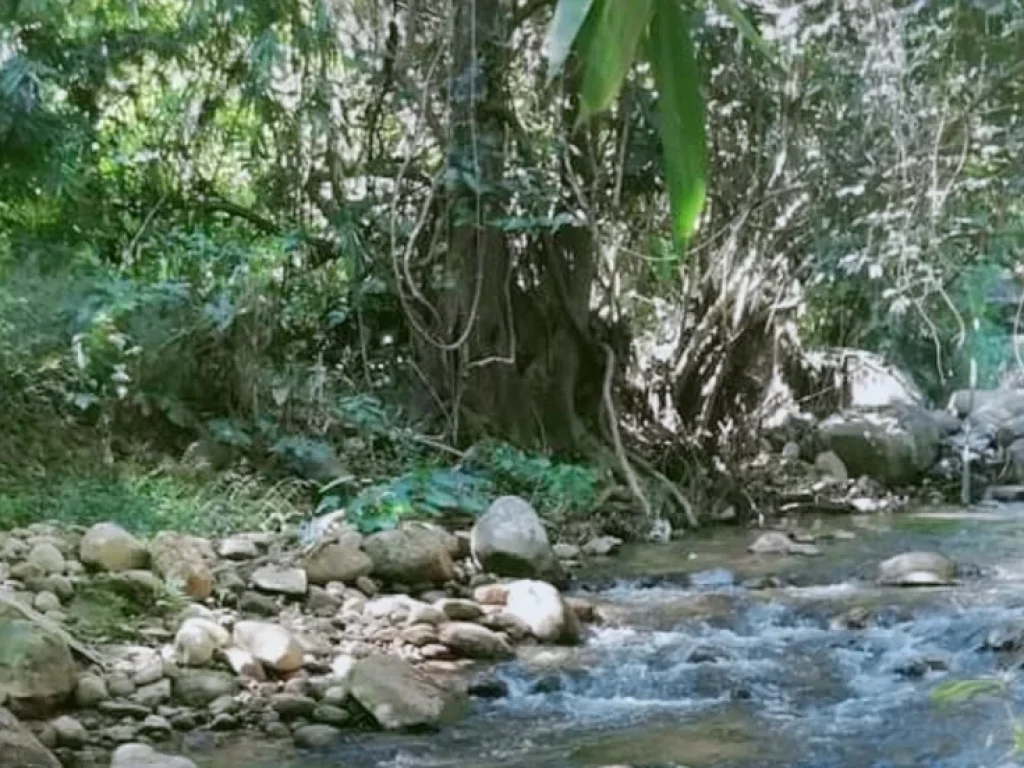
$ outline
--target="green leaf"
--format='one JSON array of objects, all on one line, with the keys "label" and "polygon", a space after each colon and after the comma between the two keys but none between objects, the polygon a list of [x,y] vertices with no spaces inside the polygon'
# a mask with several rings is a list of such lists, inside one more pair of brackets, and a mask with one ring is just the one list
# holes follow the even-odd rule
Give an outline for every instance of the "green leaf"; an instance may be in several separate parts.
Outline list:
[{"label": "green leaf", "polygon": [[999,693],[1005,689],[1004,683],[996,679],[975,679],[971,680],[964,680],[952,681],[939,686],[932,691],[932,699],[939,703],[947,704],[964,702],[986,694]]},{"label": "green leaf", "polygon": [[772,63],[778,65],[772,49],[763,39],[735,0],[715,0],[720,11],[727,15],[740,32],[743,37],[751,42]]},{"label": "green leaf", "polygon": [[657,0],[648,50],[659,94],[659,105],[662,117],[661,132],[665,169],[672,214],[674,234],[684,243],[693,234],[706,197],[706,175],[704,113],[695,53],[690,34],[690,20],[677,0]]},{"label": "green leaf", "polygon": [[545,54],[548,60],[548,81],[553,80],[563,69],[574,42],[583,26],[594,0],[559,0],[544,45]]},{"label": "green leaf", "polygon": [[581,89],[582,108],[579,121],[609,108],[618,94],[624,79],[635,60],[638,47],[650,23],[655,0],[595,0],[593,8],[588,15],[586,27],[581,37],[581,56],[584,68]]}]

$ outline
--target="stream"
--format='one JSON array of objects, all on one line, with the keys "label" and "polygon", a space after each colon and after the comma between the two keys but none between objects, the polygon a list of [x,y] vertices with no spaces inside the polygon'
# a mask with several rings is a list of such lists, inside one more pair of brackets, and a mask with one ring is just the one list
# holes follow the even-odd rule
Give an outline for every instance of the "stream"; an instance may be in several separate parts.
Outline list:
[{"label": "stream", "polygon": [[[823,520],[819,533],[840,527],[855,536],[823,540],[821,557],[749,555],[745,549],[757,532],[720,529],[665,546],[637,545],[580,573],[576,592],[598,604],[608,621],[591,629],[582,648],[537,648],[494,670],[510,687],[507,698],[474,701],[472,714],[460,723],[436,733],[399,735],[355,733],[329,754],[303,757],[250,744],[237,744],[202,761],[204,768],[227,768],[243,762],[253,768],[375,767],[380,768],[585,768],[607,766],[754,768],[777,766],[808,768],[984,767],[1009,766],[1012,729],[1007,700],[986,697],[944,707],[931,696],[938,683],[1013,669],[1021,659],[980,648],[994,629],[1024,636],[1024,504],[963,513],[951,510]],[[948,588],[877,588],[870,583],[878,561],[911,548],[940,551],[968,568],[962,583]],[[865,628],[842,628],[832,620],[851,611],[871,616]],[[1013,682],[1011,709],[1024,716],[1023,688]],[[761,588],[769,576],[784,586]]]}]

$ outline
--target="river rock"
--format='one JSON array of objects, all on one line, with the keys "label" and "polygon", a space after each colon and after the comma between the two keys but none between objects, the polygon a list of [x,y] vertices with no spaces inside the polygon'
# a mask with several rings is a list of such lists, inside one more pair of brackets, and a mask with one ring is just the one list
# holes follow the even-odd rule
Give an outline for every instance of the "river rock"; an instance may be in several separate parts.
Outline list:
[{"label": "river rock", "polygon": [[62,704],[74,690],[77,682],[78,671],[67,644],[57,636],[43,631],[36,624],[18,619],[12,619],[0,614],[0,702],[7,700],[15,713],[42,714]]},{"label": "river rock", "polygon": [[39,568],[46,574],[59,574],[64,572],[66,563],[63,554],[52,542],[44,541],[34,545],[25,559]]},{"label": "river rock", "polygon": [[28,728],[21,724],[9,710],[0,708],[0,766],[7,768],[60,768],[60,763]]},{"label": "river rock", "polygon": [[814,556],[821,553],[819,548],[809,543],[797,542],[784,533],[776,531],[769,531],[762,534],[747,548],[752,554],[796,554]]},{"label": "river rock", "polygon": [[463,715],[468,700],[464,691],[446,688],[404,660],[394,657],[378,655],[358,660],[352,668],[350,683],[352,695],[376,720],[385,729],[401,729],[420,726],[434,726],[453,722]]},{"label": "river rock", "polygon": [[190,617],[183,622],[175,637],[174,650],[176,659],[187,666],[204,666],[211,661],[218,650],[227,646],[230,641],[230,633],[214,620],[202,617]]},{"label": "river rock", "polygon": [[[514,651],[506,638],[494,631],[474,623],[454,621],[441,626],[438,636],[439,641],[460,656],[475,659],[505,659],[514,657]],[[429,643],[420,643],[421,646]]]},{"label": "river rock", "polygon": [[83,564],[107,571],[117,571],[143,569],[148,563],[149,555],[145,545],[118,525],[111,523],[98,523],[90,528],[81,539],[79,546],[79,559]]},{"label": "river rock", "polygon": [[958,570],[956,563],[950,559],[938,553],[916,551],[903,553],[882,562],[878,569],[878,580],[880,584],[891,586],[934,586],[952,584],[956,578]]},{"label": "river rock", "polygon": [[246,560],[256,558],[259,554],[259,549],[256,542],[251,536],[244,534],[238,534],[222,540],[218,547],[218,553],[221,558],[232,560]]},{"label": "river rock", "polygon": [[109,699],[110,695],[107,689],[106,681],[101,676],[89,673],[85,673],[78,678],[74,694],[74,703],[80,708],[85,709],[94,708],[101,702]]},{"label": "river rock", "polygon": [[110,768],[197,768],[196,764],[190,759],[180,756],[166,755],[158,752],[150,746],[142,743],[131,743],[122,745],[114,751]]},{"label": "river rock", "polygon": [[928,410],[911,406],[902,406],[878,411],[852,411],[830,417],[819,425],[817,435],[824,449],[833,451],[846,467],[851,476],[867,475],[891,487],[915,482],[934,465],[938,457],[942,433],[936,420]]},{"label": "river rock", "polygon": [[232,695],[237,691],[238,685],[236,678],[231,673],[205,669],[181,669],[173,684],[173,691],[175,699],[185,705],[198,707],[205,706],[221,696]]},{"label": "river rock", "polygon": [[276,565],[264,565],[253,572],[251,579],[254,586],[264,592],[296,596],[304,596],[308,588],[308,581],[306,571],[301,568]]},{"label": "river rock", "polygon": [[543,642],[570,644],[578,643],[580,639],[580,625],[574,613],[566,604],[558,590],[549,583],[535,580],[520,580],[509,584],[505,613],[522,621],[530,630],[534,637]]},{"label": "river rock", "polygon": [[78,719],[65,715],[52,720],[50,724],[56,735],[58,745],[74,749],[80,748],[87,743],[89,736],[88,731]]},{"label": "river rock", "polygon": [[611,554],[617,550],[623,543],[622,539],[614,536],[599,536],[586,542],[581,549],[584,554],[590,556],[606,556]]},{"label": "river rock", "polygon": [[212,550],[208,542],[200,538],[169,532],[160,532],[150,544],[150,554],[154,570],[169,584],[178,588],[185,594],[195,600],[206,600],[212,593],[215,582],[213,573],[208,564],[208,560],[212,560]]},{"label": "river rock", "polygon": [[341,533],[335,542],[324,545],[305,559],[304,565],[309,582],[318,585],[325,585],[331,582],[353,582],[363,576],[368,576],[374,568],[374,561],[361,549],[362,537],[358,532],[352,530]]},{"label": "river rock", "polygon": [[235,625],[233,633],[233,645],[249,653],[255,659],[265,665],[280,672],[290,672],[301,668],[303,660],[303,648],[289,630],[276,624],[256,621],[240,621]]},{"label": "river rock", "polygon": [[471,532],[471,549],[473,558],[484,571],[502,576],[533,578],[540,578],[559,583],[564,580],[564,572],[553,550],[540,518],[530,504],[521,498],[514,496],[504,496],[496,499],[477,521]]},{"label": "river rock", "polygon": [[431,583],[443,583],[454,578],[454,566],[447,542],[434,530],[426,527],[405,525],[397,529],[380,532],[366,538],[363,543],[363,549],[373,562],[373,575],[389,582],[406,584]]}]

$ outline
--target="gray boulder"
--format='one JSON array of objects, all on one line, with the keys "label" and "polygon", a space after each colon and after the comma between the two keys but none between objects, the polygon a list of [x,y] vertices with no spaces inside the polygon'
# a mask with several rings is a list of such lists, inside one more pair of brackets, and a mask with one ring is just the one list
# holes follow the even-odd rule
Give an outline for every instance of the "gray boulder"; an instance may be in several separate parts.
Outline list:
[{"label": "gray boulder", "polygon": [[45,713],[57,707],[70,697],[77,684],[78,671],[68,645],[55,634],[45,632],[33,623],[0,614],[0,701],[8,701],[10,707],[19,713],[36,715]]},{"label": "gray boulder", "polygon": [[394,657],[378,655],[360,659],[352,667],[350,680],[351,694],[376,720],[382,728],[391,730],[425,726],[434,726],[453,722],[463,715],[468,701],[465,691],[444,687],[404,660]]},{"label": "gray boulder", "polygon": [[866,475],[890,486],[907,484],[919,480],[938,460],[943,432],[942,427],[928,410],[907,406],[888,409],[849,411],[829,417],[819,425],[817,432],[818,439],[824,449],[832,451],[842,462],[852,477]]},{"label": "gray boulder", "polygon": [[958,568],[954,561],[938,553],[922,551],[913,551],[900,554],[881,562],[878,569],[878,580],[880,584],[888,586],[938,586],[950,584],[956,579]]},{"label": "gray boulder", "polygon": [[407,524],[393,530],[379,532],[364,539],[363,550],[373,563],[373,575],[387,581],[406,584],[443,583],[454,578],[454,566],[448,541],[433,527]]},{"label": "gray boulder", "polygon": [[474,559],[484,571],[501,576],[542,579],[558,583],[564,582],[565,576],[539,516],[529,503],[517,496],[503,496],[495,500],[488,509],[476,522],[471,532],[471,551]]}]

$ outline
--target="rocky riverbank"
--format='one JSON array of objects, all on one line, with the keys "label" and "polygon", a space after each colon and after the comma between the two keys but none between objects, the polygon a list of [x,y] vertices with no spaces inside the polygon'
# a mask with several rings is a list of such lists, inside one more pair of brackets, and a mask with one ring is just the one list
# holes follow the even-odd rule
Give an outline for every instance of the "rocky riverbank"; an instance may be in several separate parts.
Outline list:
[{"label": "rocky riverbank", "polygon": [[327,748],[348,729],[402,729],[443,725],[461,716],[469,697],[501,694],[500,684],[486,676],[486,663],[510,658],[524,644],[573,644],[581,641],[581,624],[595,618],[591,605],[558,592],[572,559],[611,552],[618,540],[603,537],[581,546],[551,545],[536,512],[520,498],[502,497],[468,531],[453,532],[419,522],[364,537],[340,518],[319,521],[316,540],[304,547],[292,536],[258,532],[240,533],[216,542],[168,531],[144,542],[111,522],[76,531],[42,523],[0,535],[0,766],[40,766],[187,768],[195,763],[174,753],[242,731],[288,741],[303,749]]}]

